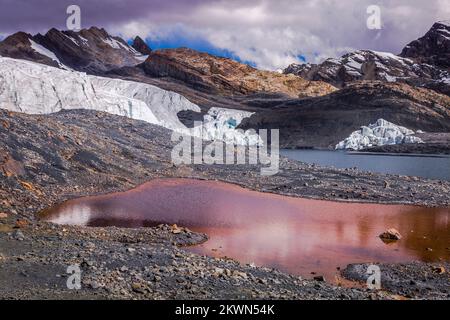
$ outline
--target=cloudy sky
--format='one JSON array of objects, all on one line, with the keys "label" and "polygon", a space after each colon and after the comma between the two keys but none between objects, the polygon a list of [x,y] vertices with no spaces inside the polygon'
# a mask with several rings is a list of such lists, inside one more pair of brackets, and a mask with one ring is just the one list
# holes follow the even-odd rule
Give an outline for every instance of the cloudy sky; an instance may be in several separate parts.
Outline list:
[{"label": "cloudy sky", "polygon": [[[318,62],[328,57],[335,57],[355,49],[369,49],[399,53],[404,45],[424,34],[436,20],[450,20],[450,0],[277,0],[75,0],[0,0],[0,38],[17,31],[24,31],[32,33],[44,32],[52,27],[66,29],[66,7],[72,3],[81,6],[82,27],[87,28],[93,25],[104,28],[114,35],[120,35],[128,39],[137,35],[146,39],[152,48],[187,46],[196,49],[232,57],[266,69],[282,68],[293,62]],[[366,23],[368,16],[366,10],[369,5],[378,5],[381,10],[382,29],[378,30],[368,30]]]}]

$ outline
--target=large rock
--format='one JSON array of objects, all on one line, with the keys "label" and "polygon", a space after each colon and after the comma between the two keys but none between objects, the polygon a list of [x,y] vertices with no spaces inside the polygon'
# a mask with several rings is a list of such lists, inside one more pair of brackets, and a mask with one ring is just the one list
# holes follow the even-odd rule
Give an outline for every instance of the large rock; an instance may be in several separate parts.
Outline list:
[{"label": "large rock", "polygon": [[379,235],[379,237],[383,240],[400,240],[402,237],[400,233],[397,229],[393,228],[390,228],[386,230],[386,231]]}]

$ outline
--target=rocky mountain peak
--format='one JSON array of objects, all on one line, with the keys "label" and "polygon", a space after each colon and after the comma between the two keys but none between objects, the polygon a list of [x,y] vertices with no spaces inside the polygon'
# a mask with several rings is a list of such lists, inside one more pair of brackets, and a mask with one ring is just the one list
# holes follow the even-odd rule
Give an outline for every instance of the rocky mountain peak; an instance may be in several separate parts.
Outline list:
[{"label": "rocky mountain peak", "polygon": [[425,63],[450,70],[450,21],[441,21],[433,24],[430,30],[422,37],[409,43],[401,52],[400,56],[411,58],[420,63]]},{"label": "rocky mountain peak", "polygon": [[146,43],[143,39],[138,36],[136,36],[133,41],[132,46],[134,49],[144,55],[149,55],[152,51],[151,49]]},{"label": "rocky mountain peak", "polygon": [[0,42],[0,56],[9,57],[26,60],[32,61],[56,67],[60,67],[60,63],[56,57],[48,53],[44,47],[30,34],[23,32],[18,32],[14,34],[7,37],[4,41]]},{"label": "rocky mountain peak", "polygon": [[29,42],[29,39],[33,36],[29,34],[24,32],[17,32],[5,38],[3,42],[4,43],[11,45],[26,44],[30,43]]},{"label": "rocky mountain peak", "polygon": [[110,70],[127,66],[133,66],[141,63],[145,60],[146,56],[136,50],[120,37],[112,36],[103,28],[92,27],[88,29],[83,29],[78,32],[70,31],[61,31],[54,28],[50,29],[45,35],[39,34],[32,36],[25,33],[18,33],[11,36],[0,43],[0,55],[13,58],[21,59],[25,59],[53,66],[65,68],[69,68],[94,74],[99,74]]},{"label": "rocky mountain peak", "polygon": [[93,26],[87,29],[84,29],[85,34],[86,33],[90,33],[99,37],[101,37],[106,38],[110,36],[107,31],[103,28],[99,28],[95,26]]},{"label": "rocky mountain peak", "polygon": [[377,80],[387,82],[403,82],[414,86],[428,88],[450,96],[450,22],[436,22],[431,29],[421,38],[412,42],[404,48],[399,56],[391,53],[368,50],[359,50],[345,54],[338,58],[330,58],[319,64],[291,64],[282,72],[286,74],[294,74],[309,80],[322,80],[337,87],[342,88],[355,81],[368,80]]},{"label": "rocky mountain peak", "polygon": [[348,82],[363,80],[377,80],[389,82],[404,81],[407,79],[426,78],[439,78],[444,76],[442,70],[437,70],[432,66],[418,65],[412,59],[399,57],[391,53],[368,50],[358,50],[344,55],[339,58],[330,58],[319,64],[292,64],[285,69],[284,74],[292,73],[311,80],[322,80],[330,83],[338,87],[344,87]]}]

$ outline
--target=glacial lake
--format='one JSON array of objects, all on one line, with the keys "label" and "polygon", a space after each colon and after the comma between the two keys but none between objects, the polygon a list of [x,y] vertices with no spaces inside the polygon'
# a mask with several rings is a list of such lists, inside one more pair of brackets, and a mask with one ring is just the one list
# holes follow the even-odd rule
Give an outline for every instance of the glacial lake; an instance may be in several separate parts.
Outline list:
[{"label": "glacial lake", "polygon": [[299,150],[281,149],[280,154],[289,158],[311,164],[315,164],[323,166],[332,166],[336,168],[351,168],[356,167],[361,170],[379,173],[415,176],[433,179],[450,180],[450,156],[446,155],[427,155],[393,154],[372,153],[366,154],[355,152],[320,150]]},{"label": "glacial lake", "polygon": [[[428,261],[450,260],[450,208],[426,208],[414,206],[349,203],[303,199],[253,191],[228,183],[187,179],[155,179],[130,191],[77,199],[66,202],[41,212],[41,218],[60,224],[95,226],[144,227],[155,226],[161,223],[175,224],[209,235],[209,240],[202,244],[184,249],[195,253],[217,257],[229,257],[244,263],[253,263],[259,266],[272,267],[293,274],[312,277],[312,272],[326,277],[328,281],[333,281],[338,275],[337,268],[344,268],[348,263],[369,262],[402,262],[415,260]],[[380,239],[378,235],[389,228],[396,228],[403,236],[402,240],[386,243]]]}]

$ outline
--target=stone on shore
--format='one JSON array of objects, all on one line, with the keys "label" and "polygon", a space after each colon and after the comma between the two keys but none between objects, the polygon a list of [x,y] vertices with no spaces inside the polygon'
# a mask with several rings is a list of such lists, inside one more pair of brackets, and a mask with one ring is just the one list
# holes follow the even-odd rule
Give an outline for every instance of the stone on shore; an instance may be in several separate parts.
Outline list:
[{"label": "stone on shore", "polygon": [[387,229],[386,231],[379,235],[380,238],[384,240],[400,240],[402,237],[399,231],[394,228],[389,228],[391,229]]}]

